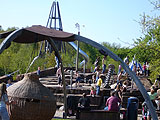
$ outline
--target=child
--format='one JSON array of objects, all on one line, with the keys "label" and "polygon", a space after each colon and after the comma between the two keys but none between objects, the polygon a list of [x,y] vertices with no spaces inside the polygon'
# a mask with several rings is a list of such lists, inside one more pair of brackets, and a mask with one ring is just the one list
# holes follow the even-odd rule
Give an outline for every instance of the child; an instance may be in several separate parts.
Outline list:
[{"label": "child", "polygon": [[76,87],[78,82],[78,86],[79,88],[79,83],[81,79],[79,74],[77,70],[76,71]]},{"label": "child", "polygon": [[100,93],[100,88],[103,82],[102,81],[102,75],[100,75],[99,80],[98,78],[96,89],[97,87],[96,91],[96,95],[99,95]]},{"label": "child", "polygon": [[93,98],[96,94],[96,91],[93,85],[91,88],[90,94]]},{"label": "child", "polygon": [[40,67],[38,67],[37,74],[39,77],[40,75]]},{"label": "child", "polygon": [[137,75],[140,76],[140,67],[138,65],[137,71]]}]

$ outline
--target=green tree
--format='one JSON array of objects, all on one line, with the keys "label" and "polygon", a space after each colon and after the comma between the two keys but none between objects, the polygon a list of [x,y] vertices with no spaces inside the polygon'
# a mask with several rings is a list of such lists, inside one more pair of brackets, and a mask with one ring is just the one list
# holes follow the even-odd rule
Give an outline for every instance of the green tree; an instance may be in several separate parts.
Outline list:
[{"label": "green tree", "polygon": [[[136,56],[137,57],[139,61],[143,62],[147,62],[146,61],[150,63],[150,69],[152,73],[151,75],[151,79],[156,79],[157,75],[160,75],[160,57],[159,59],[160,51],[160,17],[158,14],[156,17],[152,17],[144,14],[142,17],[141,15],[140,24],[142,28],[143,37],[138,38],[135,42],[135,46],[133,50],[131,51],[135,52]],[[153,4],[157,11],[158,9],[159,11],[160,1],[160,0],[156,0],[158,1],[152,1],[151,4]]]}]

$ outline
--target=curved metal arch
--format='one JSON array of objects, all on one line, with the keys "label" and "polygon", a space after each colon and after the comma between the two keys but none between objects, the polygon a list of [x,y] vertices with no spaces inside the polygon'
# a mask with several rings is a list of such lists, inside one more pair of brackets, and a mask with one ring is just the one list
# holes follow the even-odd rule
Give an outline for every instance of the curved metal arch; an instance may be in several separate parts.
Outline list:
[{"label": "curved metal arch", "polygon": [[154,120],[158,120],[157,113],[156,115],[155,109],[146,90],[143,85],[134,72],[132,72],[130,68],[125,64],[121,58],[120,58],[115,54],[111,51],[105,47],[96,42],[93,41],[87,38],[81,36],[75,35],[75,39],[79,41],[83,42],[87,44],[89,44],[94,47],[98,49],[99,51],[103,51],[104,54],[107,54],[116,61],[118,61],[122,64],[121,65],[131,77],[134,81],[142,94],[144,98],[151,113],[151,115],[153,119]]},{"label": "curved metal arch", "polygon": [[12,32],[12,33],[8,35],[0,45],[0,54],[10,45],[12,41],[22,33],[22,29],[18,29]]},{"label": "curved metal arch", "polygon": [[[103,54],[107,54],[116,61],[119,61],[124,69],[125,69],[127,73],[129,73],[131,77],[134,81],[142,94],[144,98],[151,113],[151,115],[153,119],[154,120],[158,120],[158,118],[152,103],[150,99],[148,94],[143,85],[136,75],[135,74],[135,73],[131,71],[127,65],[115,54],[111,51],[105,47],[96,42],[93,41],[87,38],[81,36],[75,35],[74,34],[74,39],[85,43],[88,44],[89,44],[94,47],[98,49],[98,50],[103,52]],[[1,43],[0,48],[0,55],[8,46],[6,45],[9,45],[14,39],[20,35],[22,31],[20,30],[22,29],[19,29],[13,32]]]}]

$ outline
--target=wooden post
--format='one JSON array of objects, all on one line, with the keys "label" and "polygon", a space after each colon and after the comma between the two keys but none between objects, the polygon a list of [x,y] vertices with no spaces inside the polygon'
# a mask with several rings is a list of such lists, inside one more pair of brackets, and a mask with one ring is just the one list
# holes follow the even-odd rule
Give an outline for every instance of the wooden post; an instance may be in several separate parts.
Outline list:
[{"label": "wooden post", "polygon": [[64,107],[65,111],[64,118],[67,118],[67,100],[66,96],[67,96],[66,88],[65,77],[64,70],[61,58],[55,44],[53,40],[54,39],[49,38],[51,39],[47,41],[51,44],[51,45],[55,52],[56,56],[57,56],[59,61],[61,64],[61,68],[62,78],[63,86],[64,100]]}]

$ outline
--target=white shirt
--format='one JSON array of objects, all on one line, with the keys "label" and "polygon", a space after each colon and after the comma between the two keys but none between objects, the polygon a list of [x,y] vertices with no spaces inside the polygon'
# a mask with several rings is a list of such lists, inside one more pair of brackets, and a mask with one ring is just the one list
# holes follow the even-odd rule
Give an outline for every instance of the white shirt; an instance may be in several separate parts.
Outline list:
[{"label": "white shirt", "polygon": [[128,64],[129,64],[129,60],[127,56],[124,60],[125,63]]}]

